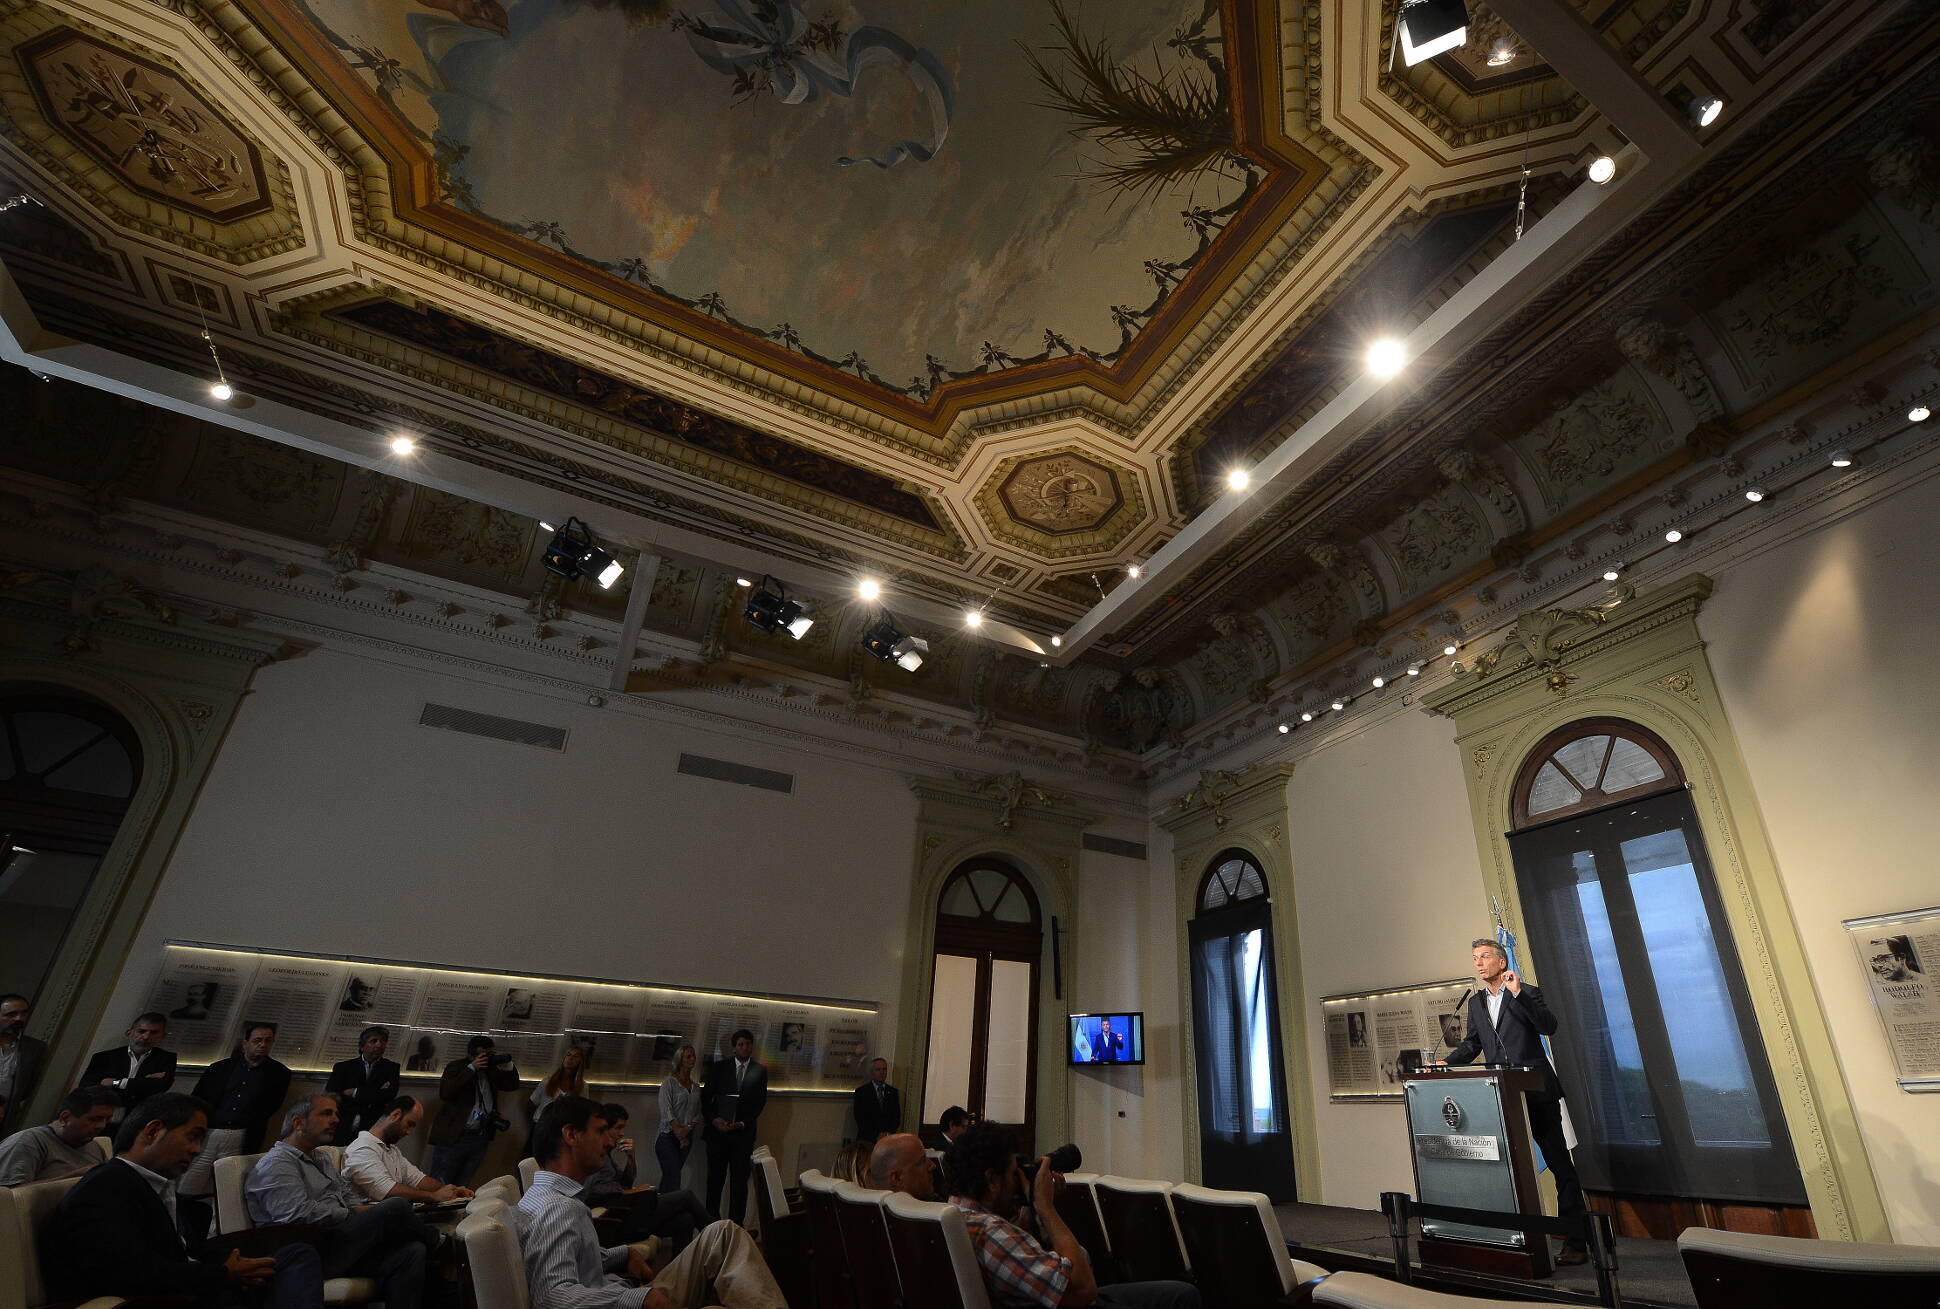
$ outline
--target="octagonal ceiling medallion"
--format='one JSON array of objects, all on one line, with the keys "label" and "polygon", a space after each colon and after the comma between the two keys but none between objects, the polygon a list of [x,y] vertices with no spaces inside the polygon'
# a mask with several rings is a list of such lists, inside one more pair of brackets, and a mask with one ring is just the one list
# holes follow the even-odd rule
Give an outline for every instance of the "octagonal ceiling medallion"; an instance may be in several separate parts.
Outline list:
[{"label": "octagonal ceiling medallion", "polygon": [[1133,471],[1106,461],[1080,446],[1072,445],[1045,452],[1015,456],[999,463],[986,478],[974,501],[992,535],[1046,559],[1100,552],[1121,539],[1144,518],[1144,506]]}]

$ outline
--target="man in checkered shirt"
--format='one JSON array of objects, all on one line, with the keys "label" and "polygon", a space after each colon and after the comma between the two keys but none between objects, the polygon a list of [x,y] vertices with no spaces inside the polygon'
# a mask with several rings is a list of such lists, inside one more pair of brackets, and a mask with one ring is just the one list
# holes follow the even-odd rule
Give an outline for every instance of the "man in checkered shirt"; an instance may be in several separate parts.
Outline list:
[{"label": "man in checkered shirt", "polygon": [[[962,1212],[993,1303],[1006,1306],[1037,1306],[1046,1309],[1097,1305],[1135,1309],[1202,1309],[1198,1289],[1183,1282],[1158,1281],[1098,1286],[1089,1259],[1055,1207],[1064,1180],[1040,1158],[1034,1182],[1028,1183],[996,1124],[980,1123],[960,1136],[946,1158],[945,1170],[952,1201]],[[1034,1221],[1046,1244],[1041,1244],[1020,1224]]]}]

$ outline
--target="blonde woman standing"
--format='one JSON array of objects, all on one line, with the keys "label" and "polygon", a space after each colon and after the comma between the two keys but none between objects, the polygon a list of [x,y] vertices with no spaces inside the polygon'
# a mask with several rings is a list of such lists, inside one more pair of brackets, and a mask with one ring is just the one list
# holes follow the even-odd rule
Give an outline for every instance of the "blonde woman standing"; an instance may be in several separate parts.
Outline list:
[{"label": "blonde woman standing", "polygon": [[575,1042],[565,1052],[561,1064],[548,1078],[535,1084],[529,1098],[529,1115],[535,1128],[539,1116],[548,1105],[564,1095],[589,1097],[587,1074],[588,1061],[585,1049]]},{"label": "blonde woman standing", "polygon": [[693,1134],[701,1119],[702,1109],[699,1087],[693,1075],[698,1053],[692,1044],[683,1044],[677,1052],[673,1072],[660,1086],[658,1095],[659,1127],[655,1142],[655,1153],[661,1169],[660,1192],[664,1194],[682,1189],[682,1175],[685,1163],[691,1151]]}]

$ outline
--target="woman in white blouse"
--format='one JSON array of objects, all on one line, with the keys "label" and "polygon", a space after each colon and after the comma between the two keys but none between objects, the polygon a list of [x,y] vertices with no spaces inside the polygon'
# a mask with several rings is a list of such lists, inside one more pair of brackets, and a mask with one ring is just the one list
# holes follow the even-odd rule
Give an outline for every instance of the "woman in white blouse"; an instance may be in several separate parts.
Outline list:
[{"label": "woman in white blouse", "polygon": [[677,1052],[673,1072],[661,1085],[658,1092],[659,1128],[655,1143],[655,1152],[661,1168],[660,1193],[665,1194],[682,1189],[681,1179],[685,1163],[691,1151],[693,1133],[701,1118],[701,1100],[698,1086],[693,1075],[697,1054],[694,1045],[684,1043]]}]

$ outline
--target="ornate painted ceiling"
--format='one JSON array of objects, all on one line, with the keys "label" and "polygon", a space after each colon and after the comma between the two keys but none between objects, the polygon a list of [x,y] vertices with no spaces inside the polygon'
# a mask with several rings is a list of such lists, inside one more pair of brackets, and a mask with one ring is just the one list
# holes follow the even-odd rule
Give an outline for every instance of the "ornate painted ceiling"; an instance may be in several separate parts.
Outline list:
[{"label": "ornate painted ceiling", "polygon": [[[678,9],[648,0],[237,0],[0,0],[0,174],[46,207],[0,217],[0,256],[48,327],[158,366],[207,373],[205,322],[241,392],[384,435],[407,430],[446,462],[445,490],[399,493],[398,556],[516,592],[531,588],[531,520],[491,489],[515,480],[524,506],[567,494],[609,509],[622,542],[651,547],[704,591],[719,574],[705,548],[668,551],[653,524],[827,577],[869,568],[902,594],[939,603],[973,600],[1040,637],[1063,628],[1212,502],[1226,467],[1257,463],[1352,380],[1367,337],[1420,323],[1513,242],[1522,167],[1530,224],[1562,200],[1587,156],[1620,143],[1598,112],[1478,3],[1468,47],[1412,69],[1387,67],[1393,7],[1238,0],[820,6],[745,0]],[[1342,649],[1406,630],[1493,571],[1522,569],[1602,504],[1718,450],[1834,345],[1794,346],[1801,306],[1844,297],[1856,332],[1925,312],[1930,253],[1890,197],[1861,187],[1764,247],[1718,217],[1786,165],[1926,97],[1934,26],[1913,5],[1574,0],[1603,45],[1674,100],[1706,86],[1766,115],[1751,134],[1443,375],[1453,384],[1402,410],[1116,629],[1080,666],[1047,669],[955,639],[918,690],[1108,745],[1144,750]],[[274,482],[341,481],[293,537],[337,540],[359,473],[293,450]],[[825,626],[826,651],[750,650],[853,677],[843,629]],[[261,442],[209,428],[173,459],[187,470]],[[648,619],[703,639],[720,624],[704,606]]]}]

